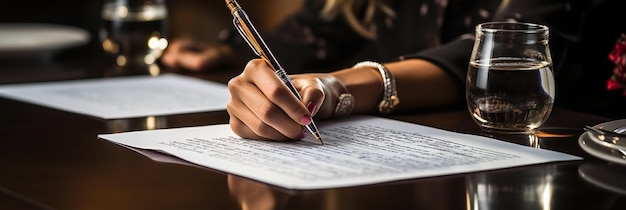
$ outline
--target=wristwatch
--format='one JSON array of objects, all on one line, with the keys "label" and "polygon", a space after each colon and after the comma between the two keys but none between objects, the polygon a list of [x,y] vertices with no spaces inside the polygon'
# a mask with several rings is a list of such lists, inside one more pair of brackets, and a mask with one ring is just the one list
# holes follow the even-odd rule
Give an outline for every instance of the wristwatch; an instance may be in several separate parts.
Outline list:
[{"label": "wristwatch", "polygon": [[383,91],[383,97],[381,101],[378,106],[378,111],[384,114],[391,113],[395,107],[399,104],[399,100],[396,88],[395,80],[389,70],[383,65],[379,63],[371,61],[364,61],[358,63],[353,66],[353,68],[370,67],[378,70],[382,77],[384,90]]}]

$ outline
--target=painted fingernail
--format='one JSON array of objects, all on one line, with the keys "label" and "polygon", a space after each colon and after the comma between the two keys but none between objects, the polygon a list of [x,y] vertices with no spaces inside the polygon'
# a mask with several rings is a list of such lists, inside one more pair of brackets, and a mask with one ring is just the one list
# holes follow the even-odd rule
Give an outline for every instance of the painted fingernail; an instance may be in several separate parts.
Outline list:
[{"label": "painted fingernail", "polygon": [[307,137],[307,132],[305,132],[307,131],[303,132],[301,138],[299,139],[303,139]]},{"label": "painted fingernail", "polygon": [[310,123],[312,120],[310,115],[306,115],[304,116],[300,119],[300,120],[302,124],[306,125],[310,124]]},{"label": "painted fingernail", "polygon": [[313,115],[315,114],[314,112],[316,108],[316,103],[312,102],[308,102],[307,107],[308,111]]}]

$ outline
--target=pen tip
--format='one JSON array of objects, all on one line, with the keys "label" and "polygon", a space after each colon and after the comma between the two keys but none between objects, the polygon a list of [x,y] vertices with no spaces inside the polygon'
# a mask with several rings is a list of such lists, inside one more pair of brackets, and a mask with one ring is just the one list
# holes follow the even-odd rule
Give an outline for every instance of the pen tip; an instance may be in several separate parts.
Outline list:
[{"label": "pen tip", "polygon": [[323,145],[324,145],[324,143],[322,139],[318,133],[313,133],[313,135],[312,133],[313,137]]}]

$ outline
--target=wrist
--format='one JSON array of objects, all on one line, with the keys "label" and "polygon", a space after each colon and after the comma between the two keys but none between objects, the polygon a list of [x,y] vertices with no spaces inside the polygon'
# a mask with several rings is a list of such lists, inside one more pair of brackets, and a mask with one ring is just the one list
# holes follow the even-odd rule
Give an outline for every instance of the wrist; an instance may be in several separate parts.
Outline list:
[{"label": "wrist", "polygon": [[393,76],[389,70],[382,64],[376,62],[370,61],[364,61],[358,63],[353,66],[353,68],[357,69],[365,67],[370,68],[376,69],[380,74],[382,79],[383,85],[383,91],[382,98],[378,104],[377,109],[379,113],[386,114],[391,113],[394,109],[400,102],[398,96],[397,91],[396,82]]},{"label": "wrist", "polygon": [[[389,71],[381,65],[384,69],[382,71],[378,67],[377,63],[371,62],[366,62],[368,63],[353,66],[352,68],[342,70],[331,73],[334,76],[340,80],[346,87],[348,92],[352,94],[354,98],[354,106],[353,113],[375,113],[373,112],[387,113],[391,112],[399,102],[395,85],[395,80]],[[387,105],[383,105],[384,109],[379,109],[383,100]],[[386,88],[389,94],[385,94]],[[385,84],[386,79],[389,83]]]},{"label": "wrist", "polygon": [[315,75],[322,84],[324,93],[324,101],[320,110],[315,117],[322,118],[332,118],[345,117],[351,114],[352,110],[354,106],[354,99],[350,93],[345,85],[336,77],[329,74],[324,75]]},{"label": "wrist", "polygon": [[382,95],[383,87],[382,79],[377,70],[370,68],[365,67],[361,68],[350,68],[330,73],[344,84],[348,92],[353,95],[355,100],[354,107],[352,111],[353,114],[374,113],[380,98],[376,97],[377,96]]}]

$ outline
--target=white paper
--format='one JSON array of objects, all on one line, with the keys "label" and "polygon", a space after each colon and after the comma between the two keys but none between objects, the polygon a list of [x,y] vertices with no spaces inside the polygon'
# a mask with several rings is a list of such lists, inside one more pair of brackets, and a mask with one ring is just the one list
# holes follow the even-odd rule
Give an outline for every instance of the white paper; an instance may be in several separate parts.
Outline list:
[{"label": "white paper", "polygon": [[257,180],[290,189],[316,189],[342,187],[371,184],[407,179],[462,173],[557,161],[578,160],[582,158],[562,153],[528,147],[480,136],[457,133],[399,121],[369,116],[354,116],[341,121],[323,122],[318,125],[325,145],[318,144],[311,138],[302,141],[278,142],[241,139],[233,133],[227,124],[206,126],[130,132],[111,134],[100,134],[99,138],[136,148],[160,151],[199,165]]},{"label": "white paper", "polygon": [[164,74],[156,77],[150,76],[134,76],[97,79],[77,80],[9,85],[0,85],[0,96],[67,111],[107,119],[113,119],[154,116],[224,110],[230,97],[227,86],[223,84],[175,74]]}]

